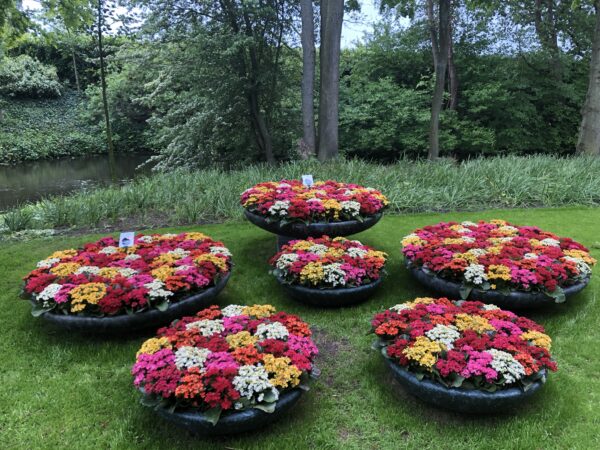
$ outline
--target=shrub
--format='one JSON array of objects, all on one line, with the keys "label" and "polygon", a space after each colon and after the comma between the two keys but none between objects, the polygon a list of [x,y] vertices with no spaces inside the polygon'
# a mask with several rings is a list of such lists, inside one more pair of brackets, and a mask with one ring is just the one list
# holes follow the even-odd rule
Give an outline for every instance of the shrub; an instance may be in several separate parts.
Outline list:
[{"label": "shrub", "polygon": [[40,98],[54,98],[61,96],[61,86],[59,82],[55,67],[43,64],[27,55],[21,55],[14,58],[3,58],[0,62],[0,94],[11,97]]}]

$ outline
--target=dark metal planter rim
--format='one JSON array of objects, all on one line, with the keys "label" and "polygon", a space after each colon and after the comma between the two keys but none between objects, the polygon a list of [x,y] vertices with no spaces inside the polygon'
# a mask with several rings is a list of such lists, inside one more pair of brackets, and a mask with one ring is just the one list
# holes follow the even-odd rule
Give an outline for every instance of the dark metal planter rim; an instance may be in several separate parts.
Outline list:
[{"label": "dark metal planter rim", "polygon": [[77,316],[51,312],[46,312],[40,316],[49,322],[68,330],[75,331],[89,332],[99,334],[115,334],[132,332],[168,324],[172,321],[187,315],[193,315],[204,307],[209,305],[225,286],[230,278],[231,270],[213,286],[173,303],[164,311],[153,309],[138,313],[103,317]]},{"label": "dark metal planter rim", "polygon": [[387,363],[397,381],[411,394],[426,402],[445,409],[466,413],[490,414],[520,406],[523,402],[539,391],[545,383],[541,381],[535,381],[526,392],[519,387],[513,387],[490,392],[479,390],[470,390],[459,388],[449,388],[435,381],[425,378],[419,381],[415,375],[391,360],[386,358]]},{"label": "dark metal planter rim", "polygon": [[270,222],[264,217],[244,209],[244,213],[247,219],[255,225],[265,230],[275,234],[301,239],[309,237],[319,237],[326,235],[332,237],[345,236],[358,233],[371,227],[377,223],[384,214],[380,212],[365,218],[361,221],[356,220],[333,222],[316,222],[308,224],[300,222],[294,222],[283,225],[279,221]]},{"label": "dark metal planter rim", "polygon": [[171,412],[163,408],[157,408],[157,413],[162,417],[194,434],[203,435],[227,435],[256,430],[278,420],[297,403],[304,392],[300,389],[294,389],[281,394],[273,413],[267,413],[259,409],[253,408],[247,410],[223,414],[215,425],[206,420],[203,416],[192,410]]},{"label": "dark metal planter rim", "polygon": [[[499,291],[491,290],[487,291],[475,288],[470,291],[468,299],[481,301],[485,303],[490,303],[509,310],[515,309],[531,309],[556,304],[554,299],[541,292],[513,291],[507,294]],[[460,288],[461,290],[461,284],[457,282],[446,280],[438,276],[426,272],[420,267],[415,266],[409,259],[405,259],[406,266],[411,273],[419,282],[437,293],[452,299],[461,299]],[[582,282],[563,288],[566,299],[578,293],[586,287],[590,280],[589,277]]]},{"label": "dark metal planter rim", "polygon": [[287,283],[280,276],[276,276],[276,278],[285,291],[293,298],[303,303],[321,307],[341,307],[354,305],[366,301],[374,292],[379,287],[383,280],[382,276],[376,280],[368,284],[356,287],[334,288],[323,289],[311,288],[299,285]]}]

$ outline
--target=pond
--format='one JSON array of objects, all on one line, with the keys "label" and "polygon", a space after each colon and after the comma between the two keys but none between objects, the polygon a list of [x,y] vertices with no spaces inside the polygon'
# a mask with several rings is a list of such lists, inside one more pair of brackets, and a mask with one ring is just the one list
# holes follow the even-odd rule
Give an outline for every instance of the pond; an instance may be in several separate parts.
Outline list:
[{"label": "pond", "polygon": [[[75,191],[109,184],[111,179],[107,155],[95,155],[94,156],[52,160],[46,160],[12,166],[0,166],[0,211],[28,202],[35,201],[47,196],[71,193]],[[147,160],[151,155],[138,153],[116,154],[116,178],[121,184],[137,176],[151,172],[149,167],[137,169],[139,165]]]}]

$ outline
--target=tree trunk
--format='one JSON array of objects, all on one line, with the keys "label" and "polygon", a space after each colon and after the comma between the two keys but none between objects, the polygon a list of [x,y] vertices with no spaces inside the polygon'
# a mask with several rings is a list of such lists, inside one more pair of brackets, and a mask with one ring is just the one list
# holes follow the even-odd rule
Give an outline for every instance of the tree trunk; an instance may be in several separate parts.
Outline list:
[{"label": "tree trunk", "polygon": [[437,53],[435,42],[432,43],[435,65],[435,84],[432,101],[429,140],[430,145],[428,159],[433,160],[439,158],[439,123],[443,100],[444,91],[450,40],[449,35],[450,28],[449,24],[450,18],[450,0],[439,0],[439,19],[437,43]]},{"label": "tree trunk", "polygon": [[72,61],[76,86],[77,91],[80,92],[81,90],[80,85],[78,72],[75,53],[74,47],[72,50]]},{"label": "tree trunk", "polygon": [[596,155],[600,155],[600,0],[595,0],[596,16],[596,21],[590,67],[588,91],[582,112],[582,119],[578,141],[577,148],[578,153]]},{"label": "tree trunk", "polygon": [[329,0],[321,3],[320,13],[321,17],[320,77],[319,127],[319,141],[318,156],[320,161],[332,159],[338,155],[339,97],[339,77],[340,45],[344,3],[343,0]]},{"label": "tree trunk", "polygon": [[557,81],[562,80],[562,64],[560,58],[560,49],[558,43],[558,34],[556,28],[555,11],[555,0],[535,0],[534,11],[534,22],[536,33],[543,49],[550,53],[552,74]]},{"label": "tree trunk", "polygon": [[452,16],[449,23],[449,40],[448,63],[448,72],[449,84],[450,98],[448,108],[452,110],[457,110],[458,105],[459,83],[454,60],[453,43],[453,37]]},{"label": "tree trunk", "polygon": [[103,33],[102,29],[104,24],[102,7],[103,5],[103,0],[98,0],[98,18],[97,29],[98,45],[100,64],[100,72],[102,96],[104,114],[105,120],[108,149],[109,169],[113,183],[116,182],[116,174],[115,172],[116,166],[114,150],[107,97],[106,74],[105,63],[104,58],[102,37]]},{"label": "tree trunk", "polygon": [[301,15],[302,23],[301,37],[303,56],[303,67],[301,92],[302,104],[303,142],[306,149],[307,156],[315,154],[316,135],[314,115],[314,94],[315,72],[315,49],[313,9],[312,0],[300,0]]}]

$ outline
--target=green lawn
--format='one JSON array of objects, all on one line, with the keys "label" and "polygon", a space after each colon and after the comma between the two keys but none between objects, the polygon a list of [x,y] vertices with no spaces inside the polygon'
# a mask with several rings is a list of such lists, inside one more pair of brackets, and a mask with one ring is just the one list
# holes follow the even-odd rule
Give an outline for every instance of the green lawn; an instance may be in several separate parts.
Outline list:
[{"label": "green lawn", "polygon": [[559,373],[551,374],[547,384],[536,398],[515,413],[484,417],[467,417],[431,408],[407,394],[393,381],[380,355],[370,349],[369,320],[375,311],[428,293],[409,278],[401,263],[400,239],[414,228],[444,220],[469,220],[501,218],[520,224],[537,225],[561,235],[569,236],[592,248],[593,257],[600,259],[600,209],[565,209],[515,210],[441,214],[423,214],[386,217],[379,225],[357,237],[365,243],[390,253],[389,276],[376,296],[364,305],[342,310],[322,310],[302,306],[286,298],[268,272],[267,260],[274,251],[274,236],[245,223],[176,228],[170,230],[199,229],[224,242],[232,251],[236,265],[229,284],[219,298],[219,303],[267,303],[300,316],[312,325],[321,354],[317,362],[323,373],[289,415],[269,428],[237,437],[206,439],[194,437],[164,422],[140,404],[129,373],[137,349],[146,336],[123,339],[97,339],[63,332],[31,317],[28,303],[17,298],[21,277],[50,252],[96,239],[99,235],[74,236],[0,245],[0,320],[2,324],[0,343],[0,447],[7,448],[234,448],[238,449],[337,448],[377,449],[416,448],[521,448],[600,448],[600,359],[598,355],[600,308],[596,301],[600,291],[599,268],[587,290],[567,303],[533,315],[553,338],[553,353],[559,365]]}]

